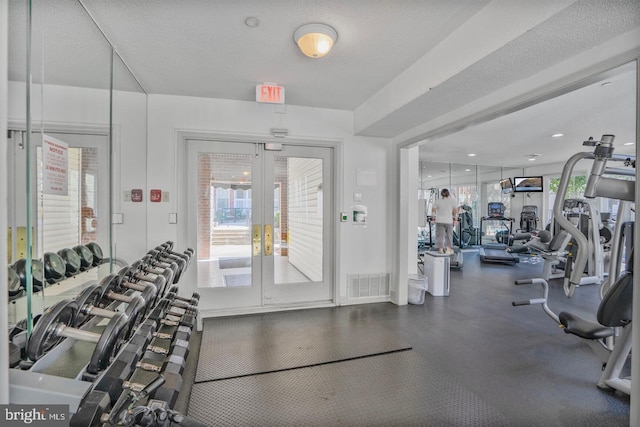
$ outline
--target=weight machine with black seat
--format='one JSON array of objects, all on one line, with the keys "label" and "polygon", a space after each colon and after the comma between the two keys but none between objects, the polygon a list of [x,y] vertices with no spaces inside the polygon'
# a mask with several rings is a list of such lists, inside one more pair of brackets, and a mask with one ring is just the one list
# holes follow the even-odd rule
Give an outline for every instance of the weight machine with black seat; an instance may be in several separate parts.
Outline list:
[{"label": "weight machine with black seat", "polygon": [[[570,312],[562,312],[557,315],[548,307],[548,284],[546,280],[538,278],[515,281],[516,285],[531,284],[542,285],[543,297],[511,303],[515,306],[539,304],[547,315],[563,328],[564,332],[574,335],[586,340],[603,363],[603,370],[597,386],[602,389],[614,389],[631,395],[631,378],[621,376],[632,347],[632,327],[633,289],[634,285],[633,274],[634,233],[632,224],[619,218],[616,222],[611,242],[610,273],[608,279],[602,283],[600,290],[602,299],[597,312],[597,322],[590,321]],[[586,198],[605,197],[620,200],[619,215],[623,211],[626,203],[635,201],[635,180],[614,178],[605,175],[611,175],[635,177],[635,157],[615,155],[613,145],[614,135],[603,135],[600,141],[587,140],[583,145],[595,147],[593,152],[578,153],[571,157],[563,169],[558,191],[558,195],[565,194],[573,166],[581,159],[594,159],[584,193]],[[580,286],[589,254],[588,238],[562,214],[563,198],[558,196],[554,205],[554,219],[562,229],[576,241],[575,250],[570,252],[564,279],[563,287],[566,295],[571,298],[575,289]],[[608,161],[616,161],[631,169],[606,167]]]}]

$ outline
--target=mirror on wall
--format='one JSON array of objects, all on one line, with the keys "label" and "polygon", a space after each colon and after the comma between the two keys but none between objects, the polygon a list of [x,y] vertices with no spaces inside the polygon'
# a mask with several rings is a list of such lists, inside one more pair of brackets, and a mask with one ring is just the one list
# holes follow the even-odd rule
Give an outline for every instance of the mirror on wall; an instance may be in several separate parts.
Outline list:
[{"label": "mirror on wall", "polygon": [[[7,207],[8,221],[9,325],[27,319],[29,330],[33,319],[47,307],[62,299],[73,298],[85,287],[118,268],[110,260],[114,259],[115,238],[112,228],[114,181],[113,134],[118,133],[117,141],[132,140],[146,150],[146,96],[117,55],[80,2],[35,2],[9,2],[9,93],[8,102],[9,120],[8,157],[10,166],[6,173],[9,197]],[[128,117],[130,124],[126,120],[112,121],[116,117]],[[56,16],[54,26],[50,17]]]}]

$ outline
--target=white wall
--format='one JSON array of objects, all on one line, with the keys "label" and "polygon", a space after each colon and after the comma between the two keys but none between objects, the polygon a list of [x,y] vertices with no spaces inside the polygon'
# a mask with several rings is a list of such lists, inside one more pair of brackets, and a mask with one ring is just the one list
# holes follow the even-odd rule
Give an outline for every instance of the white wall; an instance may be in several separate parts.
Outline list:
[{"label": "white wall", "polygon": [[[353,136],[353,117],[352,112],[293,106],[287,106],[284,114],[275,112],[273,105],[248,102],[165,95],[148,95],[148,147],[147,154],[148,174],[147,187],[161,189],[171,194],[169,203],[149,203],[147,219],[147,246],[154,246],[166,240],[174,241],[178,250],[195,246],[195,242],[188,242],[184,214],[179,215],[177,224],[168,224],[168,214],[174,212],[185,212],[186,197],[178,188],[179,174],[185,173],[178,161],[184,150],[178,138],[178,131],[189,131],[228,135],[234,139],[243,137],[271,139],[270,129],[275,127],[289,129],[289,139],[338,142],[338,168],[336,174],[337,199],[334,216],[336,222],[341,211],[348,211],[353,204],[353,192],[359,192],[369,211],[368,227],[356,227],[350,224],[337,222],[336,266],[339,285],[339,303],[344,302],[347,295],[346,278],[347,273],[371,274],[391,271],[391,259],[388,239],[390,223],[388,219],[387,191],[395,186],[388,183],[387,158],[390,152],[390,141],[383,139]],[[376,186],[357,186],[356,169],[365,169],[375,176]]]},{"label": "white wall", "polygon": [[[113,206],[114,212],[123,214],[123,223],[114,225],[115,256],[126,260],[129,264],[140,258],[148,251],[145,225],[149,195],[149,189],[146,184],[147,167],[146,122],[146,95],[142,93],[116,91],[114,95],[113,122],[113,142],[115,150],[113,161],[114,177],[114,191]],[[124,193],[133,189],[143,189],[143,203],[125,202]]]}]

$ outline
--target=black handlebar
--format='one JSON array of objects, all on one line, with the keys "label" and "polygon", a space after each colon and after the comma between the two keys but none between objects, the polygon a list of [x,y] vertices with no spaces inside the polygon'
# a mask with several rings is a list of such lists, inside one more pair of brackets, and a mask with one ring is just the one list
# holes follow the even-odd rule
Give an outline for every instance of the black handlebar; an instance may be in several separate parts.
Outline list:
[{"label": "black handlebar", "polygon": [[528,300],[524,300],[526,301],[516,301],[512,302],[512,306],[519,306],[526,305],[530,305],[530,301]]},{"label": "black handlebar", "polygon": [[533,283],[533,279],[522,279],[520,280],[515,280],[515,285],[524,285],[531,284]]}]

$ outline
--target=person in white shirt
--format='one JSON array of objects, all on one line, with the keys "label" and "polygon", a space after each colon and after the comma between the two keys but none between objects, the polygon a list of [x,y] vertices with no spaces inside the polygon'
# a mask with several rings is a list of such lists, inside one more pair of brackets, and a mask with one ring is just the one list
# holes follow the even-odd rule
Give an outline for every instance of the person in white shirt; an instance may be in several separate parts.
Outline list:
[{"label": "person in white shirt", "polygon": [[458,205],[457,201],[451,198],[449,190],[445,188],[440,192],[441,198],[435,201],[432,207],[432,215],[435,216],[436,230],[436,243],[439,253],[453,254],[453,228],[457,225],[458,219]]}]

